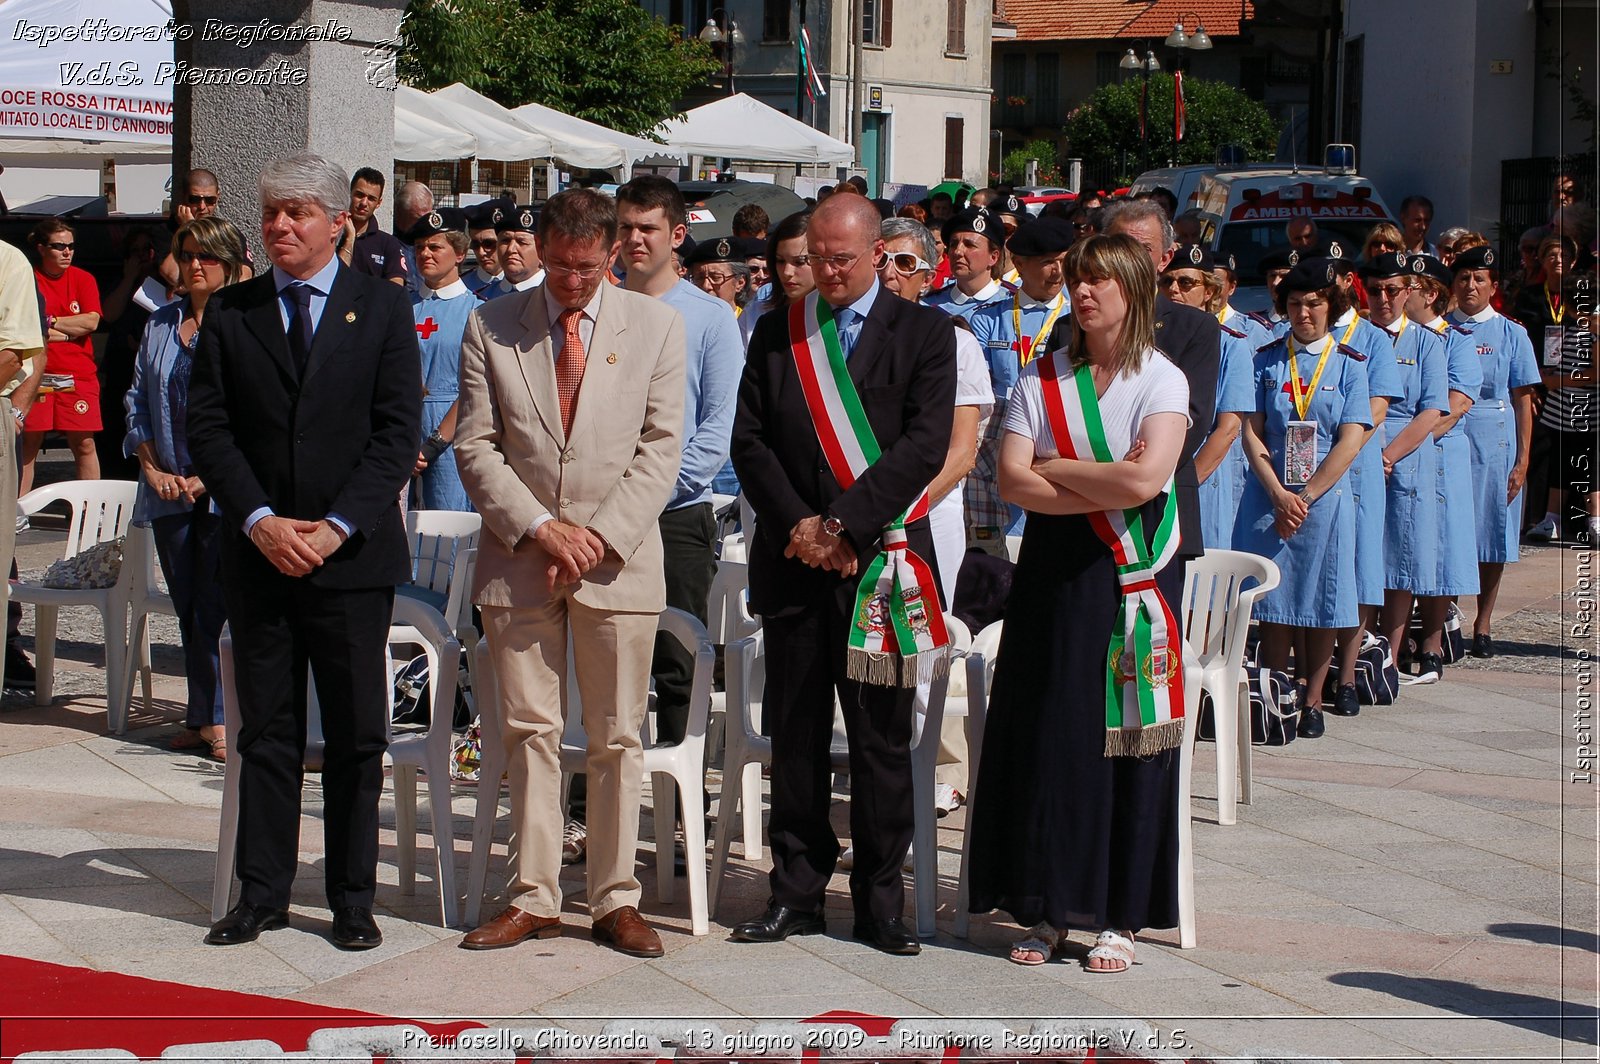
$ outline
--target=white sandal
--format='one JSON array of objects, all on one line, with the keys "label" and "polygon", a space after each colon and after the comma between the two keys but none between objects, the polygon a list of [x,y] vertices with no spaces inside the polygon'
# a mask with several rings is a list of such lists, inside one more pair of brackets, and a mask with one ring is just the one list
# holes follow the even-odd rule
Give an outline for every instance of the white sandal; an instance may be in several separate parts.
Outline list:
[{"label": "white sandal", "polygon": [[1085,970],[1095,974],[1115,974],[1127,971],[1135,962],[1134,951],[1134,944],[1130,936],[1126,936],[1111,930],[1106,930],[1100,934],[1096,940],[1096,945],[1088,952],[1088,960],[1096,960],[1121,962],[1122,967],[1092,967],[1086,963]]},{"label": "white sandal", "polygon": [[[1014,963],[1025,966],[1038,966],[1046,963],[1058,955],[1067,941],[1069,932],[1065,930],[1058,930],[1048,923],[1041,923],[1029,929],[1024,938],[1013,943],[1010,949],[1009,959]],[[1020,959],[1018,954],[1039,954],[1042,959]]]}]

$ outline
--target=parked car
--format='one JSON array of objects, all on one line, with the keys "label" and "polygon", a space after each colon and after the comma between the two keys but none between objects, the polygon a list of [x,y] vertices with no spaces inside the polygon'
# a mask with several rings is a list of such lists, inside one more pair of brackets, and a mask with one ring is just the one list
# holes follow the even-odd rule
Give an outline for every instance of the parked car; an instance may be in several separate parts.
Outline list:
[{"label": "parked car", "polygon": [[805,209],[805,202],[791,190],[775,184],[736,180],[732,181],[700,181],[678,182],[687,204],[690,235],[697,241],[731,235],[733,217],[740,208],[749,204],[759,205],[765,210],[774,226],[785,217]]}]

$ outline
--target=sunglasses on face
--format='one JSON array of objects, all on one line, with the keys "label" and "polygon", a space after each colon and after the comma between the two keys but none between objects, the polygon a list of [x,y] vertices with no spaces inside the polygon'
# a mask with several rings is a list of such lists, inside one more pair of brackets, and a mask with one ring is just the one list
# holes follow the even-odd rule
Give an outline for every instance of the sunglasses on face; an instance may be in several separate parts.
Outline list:
[{"label": "sunglasses on face", "polygon": [[1176,286],[1181,292],[1188,292],[1205,284],[1204,280],[1200,278],[1186,277],[1179,277],[1171,275],[1163,275],[1159,282],[1163,288]]},{"label": "sunglasses on face", "polygon": [[75,247],[75,243],[51,242],[47,242],[44,246],[56,252],[68,252],[73,251]]},{"label": "sunglasses on face", "polygon": [[1369,290],[1373,296],[1387,300],[1401,297],[1411,290],[1409,285],[1375,285]]},{"label": "sunglasses on face", "polygon": [[483,240],[473,241],[471,245],[475,250],[493,250],[498,247],[498,241],[492,239],[488,240]]},{"label": "sunglasses on face", "polygon": [[184,265],[198,262],[204,266],[212,266],[221,265],[223,260],[217,255],[204,252],[193,252],[185,250],[177,253],[175,257],[178,262]]},{"label": "sunglasses on face", "polygon": [[921,271],[932,270],[931,266],[918,255],[911,253],[902,252],[893,254],[888,256],[888,262],[899,274],[908,275]]},{"label": "sunglasses on face", "polygon": [[188,196],[187,201],[191,206],[213,206],[217,204],[219,197],[215,195],[208,196],[192,194]]},{"label": "sunglasses on face", "polygon": [[731,273],[718,273],[706,271],[698,273],[696,278],[698,282],[703,284],[708,283],[714,286],[719,287],[733,280],[735,275]]}]

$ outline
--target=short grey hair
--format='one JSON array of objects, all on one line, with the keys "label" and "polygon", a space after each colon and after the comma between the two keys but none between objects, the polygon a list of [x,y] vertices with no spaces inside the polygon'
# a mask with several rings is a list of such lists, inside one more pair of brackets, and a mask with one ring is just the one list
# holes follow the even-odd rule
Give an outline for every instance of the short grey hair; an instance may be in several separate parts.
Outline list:
[{"label": "short grey hair", "polygon": [[881,237],[886,243],[904,238],[910,238],[916,241],[919,256],[936,269],[938,265],[938,257],[937,246],[930,232],[926,226],[912,218],[900,217],[892,217],[883,221],[881,227]]},{"label": "short grey hair", "polygon": [[722,263],[727,266],[737,279],[743,282],[735,297],[735,304],[741,308],[746,307],[754,298],[756,289],[752,282],[753,277],[750,267],[743,261]]},{"label": "short grey hair", "polygon": [[[1455,241],[1468,234],[1470,230],[1464,227],[1457,226],[1447,228],[1440,233],[1436,242],[1436,246],[1443,246],[1447,245],[1453,247]],[[1524,239],[1532,233],[1542,234],[1544,230],[1540,227],[1530,230],[1522,235]]]},{"label": "short grey hair", "polygon": [[434,198],[430,187],[422,182],[410,181],[401,186],[396,199],[396,206],[419,215],[426,213],[434,207]]},{"label": "short grey hair", "polygon": [[323,208],[330,220],[348,210],[350,202],[348,175],[342,168],[317,154],[306,152],[275,159],[262,170],[259,181],[259,193],[263,205],[274,202],[296,201],[315,203]]},{"label": "short grey hair", "polygon": [[1176,242],[1176,235],[1172,223],[1165,210],[1157,201],[1150,199],[1122,199],[1103,205],[1099,233],[1110,233],[1118,228],[1118,223],[1127,224],[1153,219],[1159,223],[1164,243],[1162,251],[1172,248]]}]

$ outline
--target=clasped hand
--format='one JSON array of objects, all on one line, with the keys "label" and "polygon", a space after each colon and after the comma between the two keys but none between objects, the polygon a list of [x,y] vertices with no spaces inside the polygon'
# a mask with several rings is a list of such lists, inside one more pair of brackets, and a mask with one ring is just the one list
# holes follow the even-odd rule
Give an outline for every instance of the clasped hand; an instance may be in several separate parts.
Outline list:
[{"label": "clasped hand", "polygon": [[284,575],[295,577],[305,576],[317,568],[345,543],[345,535],[328,521],[312,521],[268,515],[255,523],[249,534],[251,540],[268,560]]},{"label": "clasped hand", "polygon": [[797,558],[808,566],[836,572],[847,579],[858,571],[858,559],[854,550],[843,537],[830,536],[823,529],[823,519],[820,515],[801,519],[791,531],[791,539],[784,552],[786,558]]},{"label": "clasped hand", "polygon": [[552,557],[553,562],[547,569],[547,590],[553,593],[557,586],[577,582],[583,575],[597,566],[606,554],[607,544],[602,537],[591,529],[556,520],[549,520],[539,527],[534,536],[535,541]]},{"label": "clasped hand", "polygon": [[1291,538],[1302,524],[1309,510],[1309,502],[1301,495],[1285,490],[1280,492],[1274,504],[1276,529],[1279,536],[1285,540]]}]

